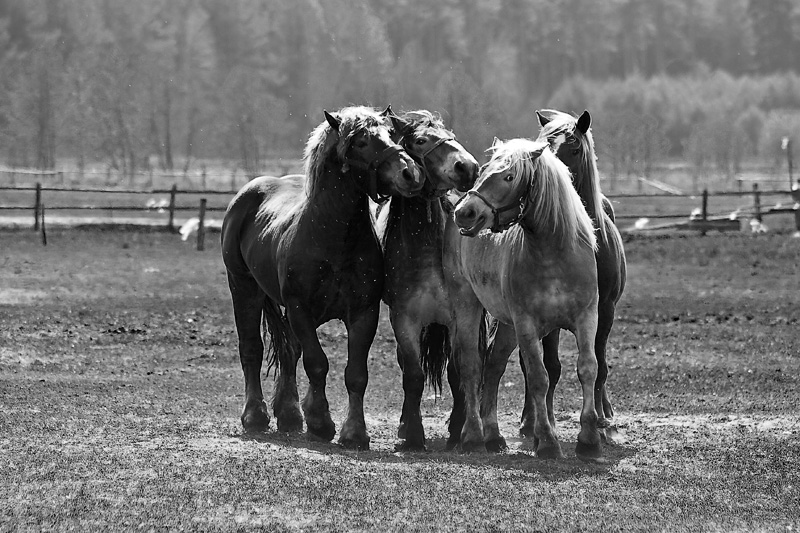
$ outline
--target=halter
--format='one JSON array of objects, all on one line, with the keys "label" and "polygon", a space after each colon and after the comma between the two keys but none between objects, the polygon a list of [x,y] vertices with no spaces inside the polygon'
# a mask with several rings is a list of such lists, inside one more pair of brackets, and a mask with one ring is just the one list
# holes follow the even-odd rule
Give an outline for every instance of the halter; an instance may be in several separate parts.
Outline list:
[{"label": "halter", "polygon": [[449,136],[447,137],[443,137],[439,139],[427,150],[420,155],[416,154],[406,146],[405,136],[402,143],[407,152],[421,168],[427,177],[429,174],[426,163],[426,158],[441,145],[450,141],[454,141],[456,136]]},{"label": "halter", "polygon": [[[531,183],[529,183],[525,191],[518,200],[496,208],[486,197],[474,189],[469,190],[464,196],[462,196],[454,206],[454,209],[465,199],[471,194],[481,200],[491,211],[493,216],[491,230],[494,233],[502,232],[521,221],[527,213],[530,206],[530,195]],[[515,208],[519,210],[518,215],[501,226],[499,215]]]},{"label": "halter", "polygon": [[380,204],[384,203],[390,199],[390,195],[379,195],[377,191],[377,171],[381,164],[382,164],[390,158],[404,151],[401,146],[394,144],[385,149],[374,159],[368,163],[346,157],[344,162],[350,166],[367,172],[367,177],[368,183],[366,193],[373,201]]}]

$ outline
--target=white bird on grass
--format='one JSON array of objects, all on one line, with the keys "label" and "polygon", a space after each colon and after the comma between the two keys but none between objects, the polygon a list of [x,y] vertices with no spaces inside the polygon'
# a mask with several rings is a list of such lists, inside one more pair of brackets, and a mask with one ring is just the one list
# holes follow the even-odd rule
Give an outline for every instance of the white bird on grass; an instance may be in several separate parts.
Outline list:
[{"label": "white bird on grass", "polygon": [[200,223],[199,218],[193,217],[189,219],[180,227],[179,232],[181,236],[182,241],[187,241],[191,234],[197,231]]}]

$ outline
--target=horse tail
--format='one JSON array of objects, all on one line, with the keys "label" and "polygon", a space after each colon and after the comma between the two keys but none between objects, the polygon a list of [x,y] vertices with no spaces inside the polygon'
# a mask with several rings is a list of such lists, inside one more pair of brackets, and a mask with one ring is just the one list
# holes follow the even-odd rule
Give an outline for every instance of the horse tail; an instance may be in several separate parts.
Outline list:
[{"label": "horse tail", "polygon": [[[267,364],[267,375],[274,366],[278,372],[283,368],[288,368],[296,365],[301,349],[299,341],[292,331],[285,313],[281,309],[279,305],[267,297],[262,308],[262,337],[264,341]],[[268,333],[269,341],[265,338]]]},{"label": "horse tail", "polygon": [[449,331],[448,327],[438,323],[434,323],[422,328],[420,335],[420,361],[426,381],[433,387],[435,391],[441,391],[443,376],[448,362],[452,355]]},{"label": "horse tail", "polygon": [[478,348],[482,363],[484,368],[493,349],[498,326],[498,321],[493,317],[484,309],[482,312],[482,316],[480,322],[479,329]]}]

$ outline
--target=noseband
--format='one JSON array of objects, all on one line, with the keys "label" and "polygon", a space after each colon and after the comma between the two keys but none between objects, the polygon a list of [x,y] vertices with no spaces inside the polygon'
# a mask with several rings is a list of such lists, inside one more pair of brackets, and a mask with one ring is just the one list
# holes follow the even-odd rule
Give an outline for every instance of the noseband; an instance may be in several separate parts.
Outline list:
[{"label": "noseband", "polygon": [[349,166],[366,172],[367,178],[367,188],[366,192],[373,201],[380,204],[389,200],[390,195],[379,195],[377,191],[377,172],[379,167],[390,158],[404,151],[401,146],[394,144],[383,150],[378,156],[368,163],[346,157],[345,161]]},{"label": "noseband", "polygon": [[451,136],[447,137],[443,137],[439,139],[427,150],[420,155],[418,155],[408,148],[405,137],[402,143],[407,152],[412,158],[422,169],[426,177],[430,175],[429,170],[428,172],[426,161],[427,157],[441,145],[451,141],[455,140],[455,136]]},{"label": "noseband", "polygon": [[[463,196],[458,201],[455,205],[454,209],[470,195],[474,196],[481,200],[491,211],[493,216],[491,230],[494,233],[502,232],[521,221],[527,213],[530,205],[530,192],[531,184],[529,183],[521,197],[517,200],[499,207],[495,207],[487,198],[475,189],[471,189]],[[513,209],[518,209],[518,213],[515,217],[504,224],[500,225],[500,214]]]}]

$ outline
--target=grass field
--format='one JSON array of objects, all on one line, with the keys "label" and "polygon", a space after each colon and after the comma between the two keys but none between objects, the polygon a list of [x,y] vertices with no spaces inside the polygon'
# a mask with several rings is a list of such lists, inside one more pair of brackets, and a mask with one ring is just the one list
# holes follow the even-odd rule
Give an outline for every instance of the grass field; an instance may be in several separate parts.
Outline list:
[{"label": "grass field", "polygon": [[[428,392],[422,406],[430,449],[424,453],[396,453],[393,445],[403,397],[391,330],[384,312],[370,358],[370,378],[365,407],[372,449],[361,453],[273,430],[256,438],[243,436],[238,418],[244,394],[229,298],[216,235],[209,236],[205,253],[167,233],[127,233],[52,229],[45,248],[32,231],[0,232],[0,531],[33,530],[522,531],[790,531],[800,527],[800,266],[800,241],[789,234],[628,237],[629,282],[612,336],[610,385],[622,442],[604,449],[606,464],[584,464],[574,457],[580,394],[574,369],[576,353],[570,336],[562,334],[564,371],[556,399],[558,433],[568,457],[555,461],[537,459],[516,432],[522,400],[522,380],[515,355],[503,380],[499,415],[511,449],[502,455],[448,453],[444,448],[451,395]],[[331,362],[328,391],[334,420],[340,425],[345,413],[343,327],[330,323],[319,330]]]}]

